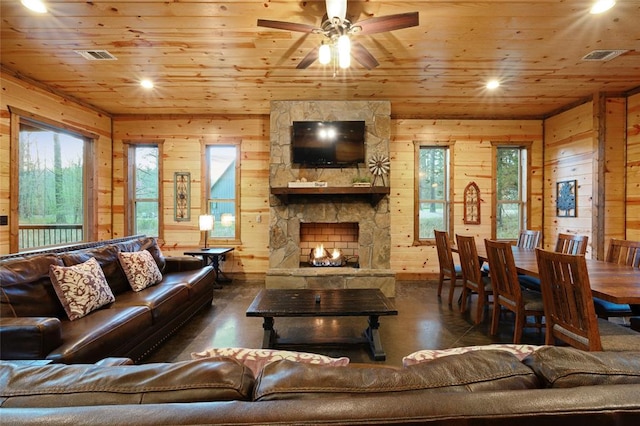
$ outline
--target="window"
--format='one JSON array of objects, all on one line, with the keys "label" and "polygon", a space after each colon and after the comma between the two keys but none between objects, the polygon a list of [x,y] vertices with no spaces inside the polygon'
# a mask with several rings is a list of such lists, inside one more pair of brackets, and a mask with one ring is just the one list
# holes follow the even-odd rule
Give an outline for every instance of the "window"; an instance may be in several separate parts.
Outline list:
[{"label": "window", "polygon": [[494,145],[495,153],[495,177],[494,182],[495,204],[494,215],[495,219],[493,236],[498,239],[517,239],[521,230],[526,228],[527,190],[527,180],[529,167],[527,158],[528,148],[522,146]]},{"label": "window", "polygon": [[450,147],[446,145],[422,146],[417,145],[416,156],[416,191],[415,234],[419,243],[425,240],[434,240],[434,229],[450,231],[450,201],[451,197],[450,190]]},{"label": "window", "polygon": [[143,234],[156,237],[160,237],[160,191],[159,174],[160,166],[159,162],[160,152],[158,144],[144,144],[130,144],[128,150],[128,189],[129,195],[128,228],[129,234]]},{"label": "window", "polygon": [[239,223],[237,219],[239,211],[239,169],[238,165],[239,151],[239,145],[206,145],[206,169],[205,198],[207,202],[205,213],[214,215],[214,229],[210,231],[209,238],[223,240],[239,240]]},{"label": "window", "polygon": [[[91,221],[93,207],[92,194],[93,170],[91,162],[94,135],[85,135],[44,119],[42,120],[28,113],[16,113],[16,109],[12,108],[12,140],[17,141],[17,149],[12,149],[12,175],[17,176],[17,182],[12,185],[11,205],[17,202],[17,207],[10,209],[17,212],[17,220],[12,221],[10,248],[12,252],[21,251],[38,247],[72,243],[92,239],[95,233]],[[19,129],[15,135],[13,129]]]}]

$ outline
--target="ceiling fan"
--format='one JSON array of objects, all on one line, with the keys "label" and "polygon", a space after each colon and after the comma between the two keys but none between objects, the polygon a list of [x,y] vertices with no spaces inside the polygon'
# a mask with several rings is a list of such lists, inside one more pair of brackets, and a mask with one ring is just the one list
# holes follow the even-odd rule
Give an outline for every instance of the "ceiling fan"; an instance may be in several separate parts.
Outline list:
[{"label": "ceiling fan", "polygon": [[413,12],[383,16],[352,23],[346,16],[347,6],[347,0],[326,0],[327,13],[320,27],[298,23],[260,19],[257,20],[257,26],[306,33],[320,34],[326,36],[321,45],[311,50],[295,68],[300,69],[306,69],[318,59],[320,63],[327,64],[334,60],[334,66],[337,62],[341,68],[348,68],[351,55],[359,63],[367,69],[373,69],[379,65],[378,61],[361,43],[351,40],[350,36],[357,34],[367,35],[397,30],[419,25],[419,12]]}]

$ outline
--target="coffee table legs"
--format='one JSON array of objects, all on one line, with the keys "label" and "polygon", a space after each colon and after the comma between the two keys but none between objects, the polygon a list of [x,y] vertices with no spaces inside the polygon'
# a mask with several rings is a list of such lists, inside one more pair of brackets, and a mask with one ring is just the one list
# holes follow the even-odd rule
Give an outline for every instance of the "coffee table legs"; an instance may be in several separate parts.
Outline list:
[{"label": "coffee table legs", "polygon": [[369,326],[364,332],[365,337],[369,343],[372,355],[375,361],[383,361],[386,359],[386,355],[382,347],[381,341],[379,333],[379,325],[378,316],[369,316],[368,322]]},{"label": "coffee table legs", "polygon": [[276,332],[274,328],[274,321],[273,317],[264,317],[263,326],[264,331],[263,338],[262,348],[267,349],[274,348],[277,336]]}]

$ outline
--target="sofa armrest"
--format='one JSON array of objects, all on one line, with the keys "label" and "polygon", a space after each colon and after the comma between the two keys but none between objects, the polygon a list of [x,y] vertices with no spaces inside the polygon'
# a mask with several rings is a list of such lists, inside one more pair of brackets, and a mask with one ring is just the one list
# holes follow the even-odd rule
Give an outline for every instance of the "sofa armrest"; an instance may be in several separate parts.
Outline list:
[{"label": "sofa armrest", "polygon": [[0,359],[8,360],[31,359],[44,359],[54,349],[62,344],[61,331],[61,323],[58,318],[44,317],[20,317],[16,318],[0,318]]},{"label": "sofa armrest", "polygon": [[165,257],[166,265],[165,269],[162,273],[177,272],[195,270],[202,268],[205,265],[202,259],[198,257],[186,256],[168,256],[170,257]]},{"label": "sofa armrest", "polygon": [[95,365],[102,366],[113,366],[130,365],[134,365],[134,363],[132,359],[124,357],[110,357],[99,360],[95,364]]}]

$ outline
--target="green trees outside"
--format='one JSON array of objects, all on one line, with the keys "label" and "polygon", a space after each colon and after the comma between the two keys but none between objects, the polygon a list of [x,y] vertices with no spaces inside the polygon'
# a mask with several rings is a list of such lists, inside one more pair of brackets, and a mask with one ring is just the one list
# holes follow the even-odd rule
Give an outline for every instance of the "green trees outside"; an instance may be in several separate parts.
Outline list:
[{"label": "green trees outside", "polygon": [[523,192],[521,147],[499,147],[497,151],[496,190],[497,203],[496,222],[496,237],[499,239],[517,239],[520,230],[522,217],[522,205],[521,201]]},{"label": "green trees outside", "polygon": [[135,212],[135,233],[151,236],[158,236],[159,234],[159,169],[158,146],[137,146],[135,149],[135,192],[134,196]]},{"label": "green trees outside", "polygon": [[[22,125],[20,133],[19,160],[19,226],[32,225],[76,225],[81,227],[83,223],[83,155],[84,143],[82,139],[45,129],[39,129],[29,125]],[[70,233],[44,233],[23,238],[21,233],[20,249],[34,246],[32,239],[38,241],[38,245],[48,245],[78,241],[82,239],[82,231]]]},{"label": "green trees outside", "polygon": [[447,167],[446,163],[447,159],[447,147],[421,147],[419,150],[419,178],[418,182],[419,188],[419,239],[435,238],[433,229],[447,230]]}]

